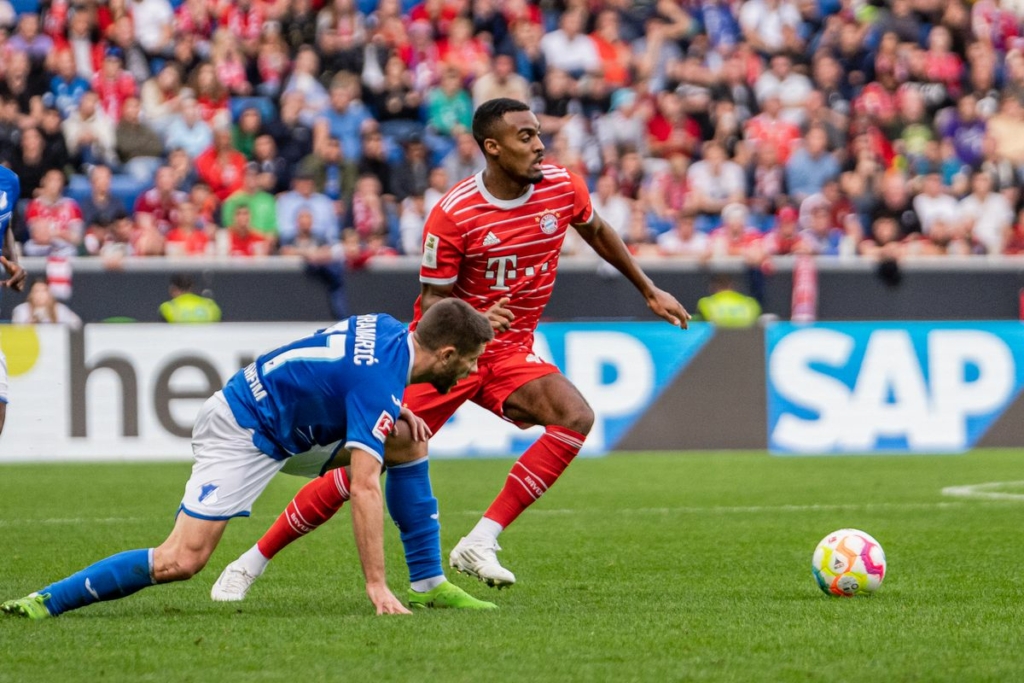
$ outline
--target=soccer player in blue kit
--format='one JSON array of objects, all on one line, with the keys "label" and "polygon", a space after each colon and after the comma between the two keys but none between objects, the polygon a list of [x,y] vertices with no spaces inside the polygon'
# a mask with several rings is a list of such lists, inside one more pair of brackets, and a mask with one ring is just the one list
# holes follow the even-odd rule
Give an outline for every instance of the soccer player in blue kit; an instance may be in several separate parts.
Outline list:
[{"label": "soccer player in blue kit", "polygon": [[[385,442],[399,419],[406,421],[412,433],[424,441],[430,434],[423,422],[400,404],[406,384],[429,383],[443,393],[476,369],[477,360],[494,336],[488,319],[465,302],[451,298],[430,308],[413,333],[385,314],[356,316],[263,355],[236,374],[202,406],[194,427],[192,444],[195,460],[172,532],[160,546],[115,554],[23,598],[0,604],[3,613],[32,618],[47,618],[97,602],[123,598],[151,585],[189,579],[205,566],[231,517],[248,516],[252,505],[278,471],[316,476],[327,471],[351,496],[354,533],[369,596],[378,614],[405,614],[409,612],[385,584],[381,481]],[[334,468],[348,451],[351,455],[350,473]]]},{"label": "soccer player in blue kit", "polygon": [[[12,226],[14,210],[20,196],[20,181],[17,175],[5,167],[0,166],[0,264],[8,277],[0,282],[0,287],[7,287],[20,292],[24,288],[26,272],[19,266]],[[0,350],[0,433],[2,433],[5,423],[8,398],[8,383],[6,359]]]}]

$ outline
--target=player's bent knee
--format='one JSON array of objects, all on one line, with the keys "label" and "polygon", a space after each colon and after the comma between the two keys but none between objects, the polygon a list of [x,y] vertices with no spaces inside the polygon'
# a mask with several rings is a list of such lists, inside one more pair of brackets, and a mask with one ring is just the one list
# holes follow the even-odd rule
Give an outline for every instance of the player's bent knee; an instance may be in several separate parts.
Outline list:
[{"label": "player's bent knee", "polygon": [[414,441],[410,438],[408,430],[403,433],[399,428],[396,434],[389,438],[385,445],[385,465],[389,467],[415,461],[427,457],[428,453],[428,446],[426,441]]},{"label": "player's bent knee", "polygon": [[584,401],[581,405],[577,406],[570,412],[564,415],[558,423],[562,426],[585,436],[588,435],[593,425],[595,418],[594,412]]}]

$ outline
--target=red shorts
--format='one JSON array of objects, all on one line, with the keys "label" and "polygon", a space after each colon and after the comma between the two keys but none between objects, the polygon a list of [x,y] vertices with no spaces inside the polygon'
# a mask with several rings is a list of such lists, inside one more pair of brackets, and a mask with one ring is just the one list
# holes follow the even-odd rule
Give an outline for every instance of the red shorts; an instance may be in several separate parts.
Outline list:
[{"label": "red shorts", "polygon": [[449,393],[441,395],[431,384],[416,384],[408,386],[404,394],[404,405],[426,422],[432,432],[436,433],[466,400],[470,400],[504,419],[503,404],[511,394],[530,381],[551,374],[560,372],[557,367],[524,350],[500,353],[480,361],[477,372],[460,381]]}]

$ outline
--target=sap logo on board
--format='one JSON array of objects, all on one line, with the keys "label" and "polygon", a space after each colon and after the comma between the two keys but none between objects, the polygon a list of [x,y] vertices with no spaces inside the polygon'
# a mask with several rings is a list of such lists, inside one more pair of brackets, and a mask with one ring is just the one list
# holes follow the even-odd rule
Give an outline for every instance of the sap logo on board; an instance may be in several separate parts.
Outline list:
[{"label": "sap logo on board", "polygon": [[768,330],[768,423],[770,448],[775,453],[960,452],[973,446],[1005,409],[1021,385],[1021,364],[1014,354],[1020,347],[1021,329],[998,324],[988,329],[918,324],[875,326],[866,324],[802,327],[780,324]]}]

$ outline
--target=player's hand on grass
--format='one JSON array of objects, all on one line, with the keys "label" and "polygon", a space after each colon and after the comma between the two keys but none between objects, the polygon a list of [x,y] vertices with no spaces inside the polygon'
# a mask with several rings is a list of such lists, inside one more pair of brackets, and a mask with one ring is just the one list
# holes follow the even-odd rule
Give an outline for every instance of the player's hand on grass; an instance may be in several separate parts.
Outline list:
[{"label": "player's hand on grass", "polygon": [[410,430],[410,435],[413,441],[428,441],[432,434],[432,432],[423,419],[419,417],[409,409],[403,406],[400,410],[399,419],[407,423]]},{"label": "player's hand on grass", "polygon": [[392,614],[411,614],[411,612],[399,601],[385,584],[372,584],[368,583],[366,586],[367,593],[371,601],[375,605],[377,615]]},{"label": "player's hand on grass", "polygon": [[0,263],[7,272],[9,276],[6,280],[0,280],[0,286],[7,287],[19,292],[23,290],[27,274],[25,270],[17,263],[9,261],[6,257],[0,256]]},{"label": "player's hand on grass", "polygon": [[670,323],[683,329],[687,329],[691,316],[679,302],[670,294],[662,290],[655,288],[652,294],[647,300],[647,305],[653,313]]},{"label": "player's hand on grass", "polygon": [[507,297],[503,297],[485,313],[488,318],[494,331],[497,333],[508,331],[510,329],[515,316],[513,312],[506,307],[511,300]]}]

